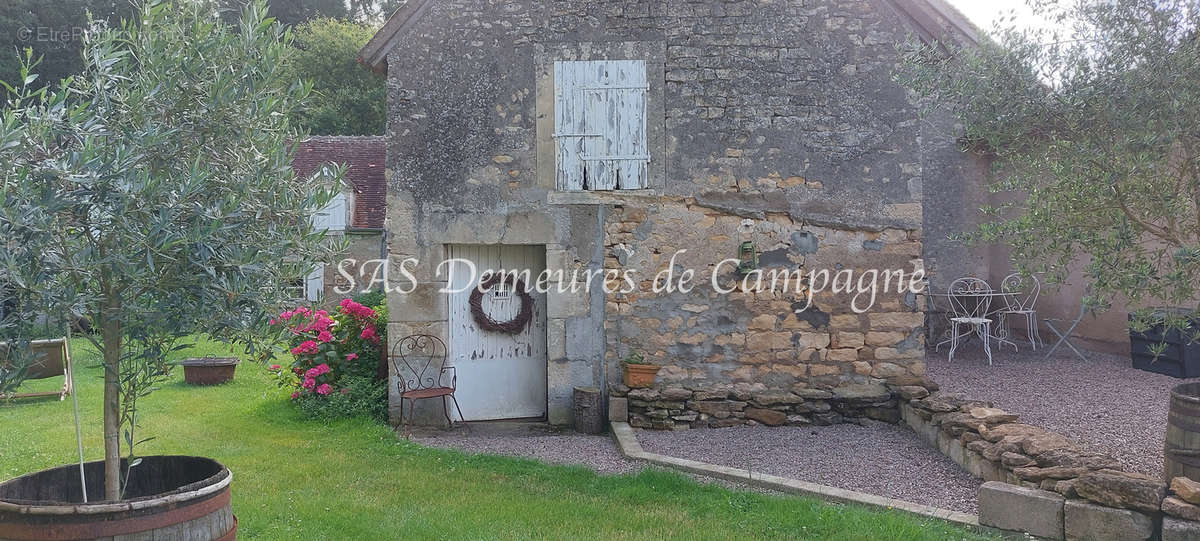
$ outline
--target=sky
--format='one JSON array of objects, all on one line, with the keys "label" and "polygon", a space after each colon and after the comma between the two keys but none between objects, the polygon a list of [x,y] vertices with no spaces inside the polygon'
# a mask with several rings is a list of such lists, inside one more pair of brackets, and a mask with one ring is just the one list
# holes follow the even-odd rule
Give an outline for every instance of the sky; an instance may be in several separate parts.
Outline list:
[{"label": "sky", "polygon": [[993,27],[993,22],[999,18],[1013,13],[1016,17],[1016,23],[1020,26],[1036,26],[1042,24],[1042,20],[1034,16],[1024,0],[947,0],[983,31],[990,32]]}]

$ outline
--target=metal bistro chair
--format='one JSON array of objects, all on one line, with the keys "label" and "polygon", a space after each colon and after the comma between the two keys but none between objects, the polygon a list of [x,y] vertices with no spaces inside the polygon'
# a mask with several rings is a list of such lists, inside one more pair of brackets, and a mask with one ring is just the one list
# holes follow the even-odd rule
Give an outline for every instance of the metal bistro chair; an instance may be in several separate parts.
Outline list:
[{"label": "metal bistro chair", "polygon": [[963,325],[970,325],[970,331],[964,335],[969,337],[971,331],[979,336],[983,343],[984,351],[987,357],[989,366],[993,363],[990,349],[991,327],[992,321],[988,316],[993,289],[980,278],[958,278],[948,287],[948,297],[953,315],[950,319],[951,323],[951,346],[949,352],[949,361],[952,362],[954,354],[964,334],[960,332]]},{"label": "metal bistro chair", "polygon": [[1026,329],[1026,334],[1032,349],[1036,350],[1039,345],[1044,347],[1044,343],[1040,337],[1035,309],[1035,305],[1040,292],[1040,283],[1035,276],[1024,277],[1017,273],[1013,273],[1004,278],[1001,284],[1001,290],[1005,295],[1006,308],[1000,312],[1002,324],[1011,340],[1011,318],[1023,318]]},{"label": "metal bistro chair", "polygon": [[[454,366],[445,366],[447,348],[442,340],[433,335],[412,335],[399,340],[392,349],[390,361],[397,378],[397,387],[400,397],[400,419],[395,428],[404,422],[405,400],[409,403],[409,415],[407,421],[407,430],[411,430],[416,401],[421,399],[442,398],[443,412],[451,429],[454,423],[448,413],[447,397],[453,401],[460,418],[467,425],[454,394],[456,389],[456,370]],[[446,372],[450,372],[449,385],[446,384]]]}]

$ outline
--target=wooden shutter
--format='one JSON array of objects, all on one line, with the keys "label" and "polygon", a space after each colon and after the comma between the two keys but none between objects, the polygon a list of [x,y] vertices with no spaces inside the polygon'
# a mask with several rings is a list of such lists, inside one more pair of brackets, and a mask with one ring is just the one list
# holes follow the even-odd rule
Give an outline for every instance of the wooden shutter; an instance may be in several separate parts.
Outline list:
[{"label": "wooden shutter", "polygon": [[559,190],[585,190],[641,189],[647,186],[647,164],[650,158],[646,141],[646,93],[648,89],[645,62],[637,60],[555,62],[555,137],[558,149],[556,177]]},{"label": "wooden shutter", "polygon": [[323,208],[313,215],[313,227],[319,230],[342,231],[346,229],[348,209],[346,196],[344,192],[338,194]]},{"label": "wooden shutter", "polygon": [[324,263],[318,263],[305,279],[305,298],[310,301],[318,301],[323,296],[324,290]]}]

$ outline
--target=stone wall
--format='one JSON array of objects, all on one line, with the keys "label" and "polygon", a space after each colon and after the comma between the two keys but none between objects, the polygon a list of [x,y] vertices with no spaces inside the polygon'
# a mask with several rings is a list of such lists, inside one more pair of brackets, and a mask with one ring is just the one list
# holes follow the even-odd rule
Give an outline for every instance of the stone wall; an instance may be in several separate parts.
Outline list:
[{"label": "stone wall", "polygon": [[1018,422],[1018,416],[995,408],[991,403],[969,400],[955,395],[936,393],[923,399],[914,395],[899,406],[904,421],[926,441],[985,483],[980,492],[980,521],[983,525],[1028,533],[1049,539],[1152,539],[1173,540],[1200,539],[1200,483],[1184,478],[1175,478],[1169,487],[1160,479],[1125,471],[1113,457],[1092,451],[1058,433]]},{"label": "stone wall", "polygon": [[895,379],[900,384],[848,384],[825,390],[798,384],[790,390],[773,389],[760,382],[707,385],[701,391],[678,386],[630,389],[622,384],[614,384],[610,390],[610,401],[616,402],[616,411],[625,411],[630,425],[635,427],[657,429],[718,428],[741,425],[792,426],[839,424],[844,422],[861,423],[866,419],[895,423],[901,420],[899,405],[907,397],[928,395],[931,389],[936,392],[938,386],[927,378],[907,376]]}]

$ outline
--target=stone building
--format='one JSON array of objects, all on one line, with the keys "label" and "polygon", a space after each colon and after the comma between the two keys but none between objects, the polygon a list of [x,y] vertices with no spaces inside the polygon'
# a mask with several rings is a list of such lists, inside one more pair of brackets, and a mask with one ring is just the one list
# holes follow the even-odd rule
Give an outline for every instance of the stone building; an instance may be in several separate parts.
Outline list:
[{"label": "stone building", "polygon": [[[375,269],[369,262],[386,258],[386,197],[385,164],[386,145],[383,136],[312,136],[300,143],[293,158],[293,170],[304,176],[324,166],[340,165],[346,167],[344,178],[346,185],[342,192],[314,218],[315,223],[327,230],[327,236],[336,241],[346,241],[348,245],[343,257],[345,273],[357,278],[362,268],[368,276]],[[351,284],[338,269],[336,264],[323,265],[305,280],[302,294],[297,287],[297,296],[310,301],[341,299],[348,296],[337,291],[353,290],[359,283]]]},{"label": "stone building", "polygon": [[[538,1],[409,0],[360,52],[360,63],[388,73],[387,181],[389,250],[393,267],[409,257],[414,288],[389,294],[391,339],[424,332],[444,338],[457,373],[458,397],[467,420],[545,416],[552,423],[570,423],[572,388],[591,385],[622,396],[620,361],[635,352],[662,366],[653,389],[631,397],[631,421],[640,426],[723,426],[766,415],[772,423],[785,421],[779,414],[746,414],[746,407],[782,412],[793,422],[831,422],[863,415],[896,419],[894,389],[924,383],[921,298],[896,290],[896,280],[867,307],[853,308],[854,295],[823,290],[807,302],[807,287],[725,292],[758,271],[849,271],[857,282],[873,269],[914,271],[929,265],[953,274],[982,261],[950,242],[924,209],[932,198],[940,209],[954,208],[963,191],[948,189],[982,173],[985,165],[958,151],[953,128],[944,118],[919,119],[909,94],[892,80],[900,45],[910,38],[973,40],[970,24],[940,0]],[[470,306],[470,292],[443,291],[476,283],[463,262],[438,265],[450,257],[472,261],[479,269],[520,267],[553,272],[617,271],[619,288],[531,291],[531,319],[516,334],[483,330]],[[482,302],[495,321],[513,318],[524,301],[510,291],[493,288]],[[674,289],[654,288],[656,275],[672,268]],[[691,271],[691,287],[681,291],[678,279]]]}]

